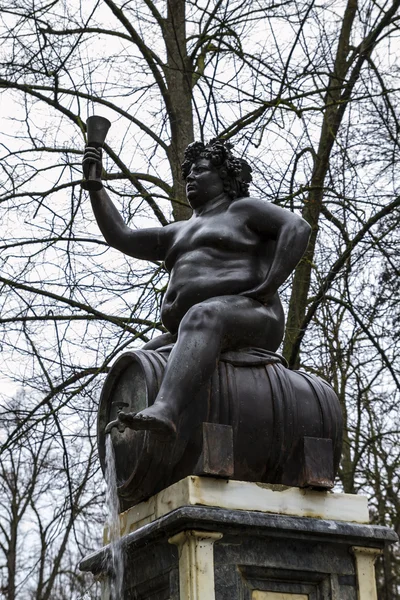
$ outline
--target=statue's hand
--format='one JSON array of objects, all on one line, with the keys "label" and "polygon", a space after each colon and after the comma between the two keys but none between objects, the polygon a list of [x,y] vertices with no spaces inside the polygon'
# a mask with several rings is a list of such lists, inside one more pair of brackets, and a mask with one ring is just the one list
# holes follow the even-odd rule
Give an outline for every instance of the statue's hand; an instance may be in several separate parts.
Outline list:
[{"label": "statue's hand", "polygon": [[102,171],[102,149],[89,146],[86,146],[82,162],[84,178],[87,179],[94,176],[93,170],[91,171],[92,165],[95,165],[95,175],[96,179],[101,179]]}]

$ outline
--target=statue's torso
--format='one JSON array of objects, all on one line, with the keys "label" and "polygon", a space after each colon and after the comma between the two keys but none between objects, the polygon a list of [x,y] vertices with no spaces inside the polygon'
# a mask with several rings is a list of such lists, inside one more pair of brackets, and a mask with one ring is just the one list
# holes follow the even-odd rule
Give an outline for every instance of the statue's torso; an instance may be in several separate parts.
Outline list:
[{"label": "statue's torso", "polygon": [[182,318],[193,305],[216,296],[244,294],[264,281],[272,260],[273,252],[273,241],[264,239],[256,232],[249,228],[242,214],[235,210],[235,202],[199,216],[193,216],[190,220],[180,223],[174,230],[166,257],[165,264],[171,275],[167,291],[163,301],[162,314],[163,322],[170,331],[176,330]]}]

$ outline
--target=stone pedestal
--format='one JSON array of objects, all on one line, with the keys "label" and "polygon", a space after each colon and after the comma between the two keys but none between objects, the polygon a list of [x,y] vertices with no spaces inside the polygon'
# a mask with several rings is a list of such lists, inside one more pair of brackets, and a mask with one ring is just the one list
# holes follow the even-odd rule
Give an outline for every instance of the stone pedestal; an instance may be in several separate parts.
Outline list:
[{"label": "stone pedestal", "polygon": [[[120,516],[121,532],[125,555],[124,600],[377,600],[373,563],[386,544],[396,541],[397,535],[389,528],[369,525],[367,501],[365,497],[262,484],[248,483],[201,477],[187,477],[148,500],[128,510]],[[81,569],[106,579],[108,546],[87,557],[81,564]],[[108,598],[106,582],[103,587],[103,600]]]}]

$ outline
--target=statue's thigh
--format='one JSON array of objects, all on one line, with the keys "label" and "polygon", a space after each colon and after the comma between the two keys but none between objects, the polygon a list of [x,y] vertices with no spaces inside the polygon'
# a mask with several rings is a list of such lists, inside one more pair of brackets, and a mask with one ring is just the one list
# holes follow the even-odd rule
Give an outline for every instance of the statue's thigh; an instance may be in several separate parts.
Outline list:
[{"label": "statue's thigh", "polygon": [[275,351],[281,342],[282,336],[282,328],[279,315],[272,307],[265,306],[253,299],[242,296],[221,296],[206,301],[200,304],[205,305],[218,316],[218,320],[223,324],[222,349],[237,348],[249,346],[255,346]]}]

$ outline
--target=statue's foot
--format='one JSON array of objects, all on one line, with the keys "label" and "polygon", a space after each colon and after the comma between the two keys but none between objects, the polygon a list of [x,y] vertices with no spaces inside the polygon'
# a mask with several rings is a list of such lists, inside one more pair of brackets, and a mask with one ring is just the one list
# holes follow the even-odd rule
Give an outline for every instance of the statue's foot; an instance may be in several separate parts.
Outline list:
[{"label": "statue's foot", "polygon": [[155,404],[146,409],[137,413],[126,413],[122,410],[118,415],[118,420],[125,426],[134,430],[148,430],[162,435],[168,437],[174,437],[176,434],[176,426],[174,421],[168,412],[163,406]]}]

